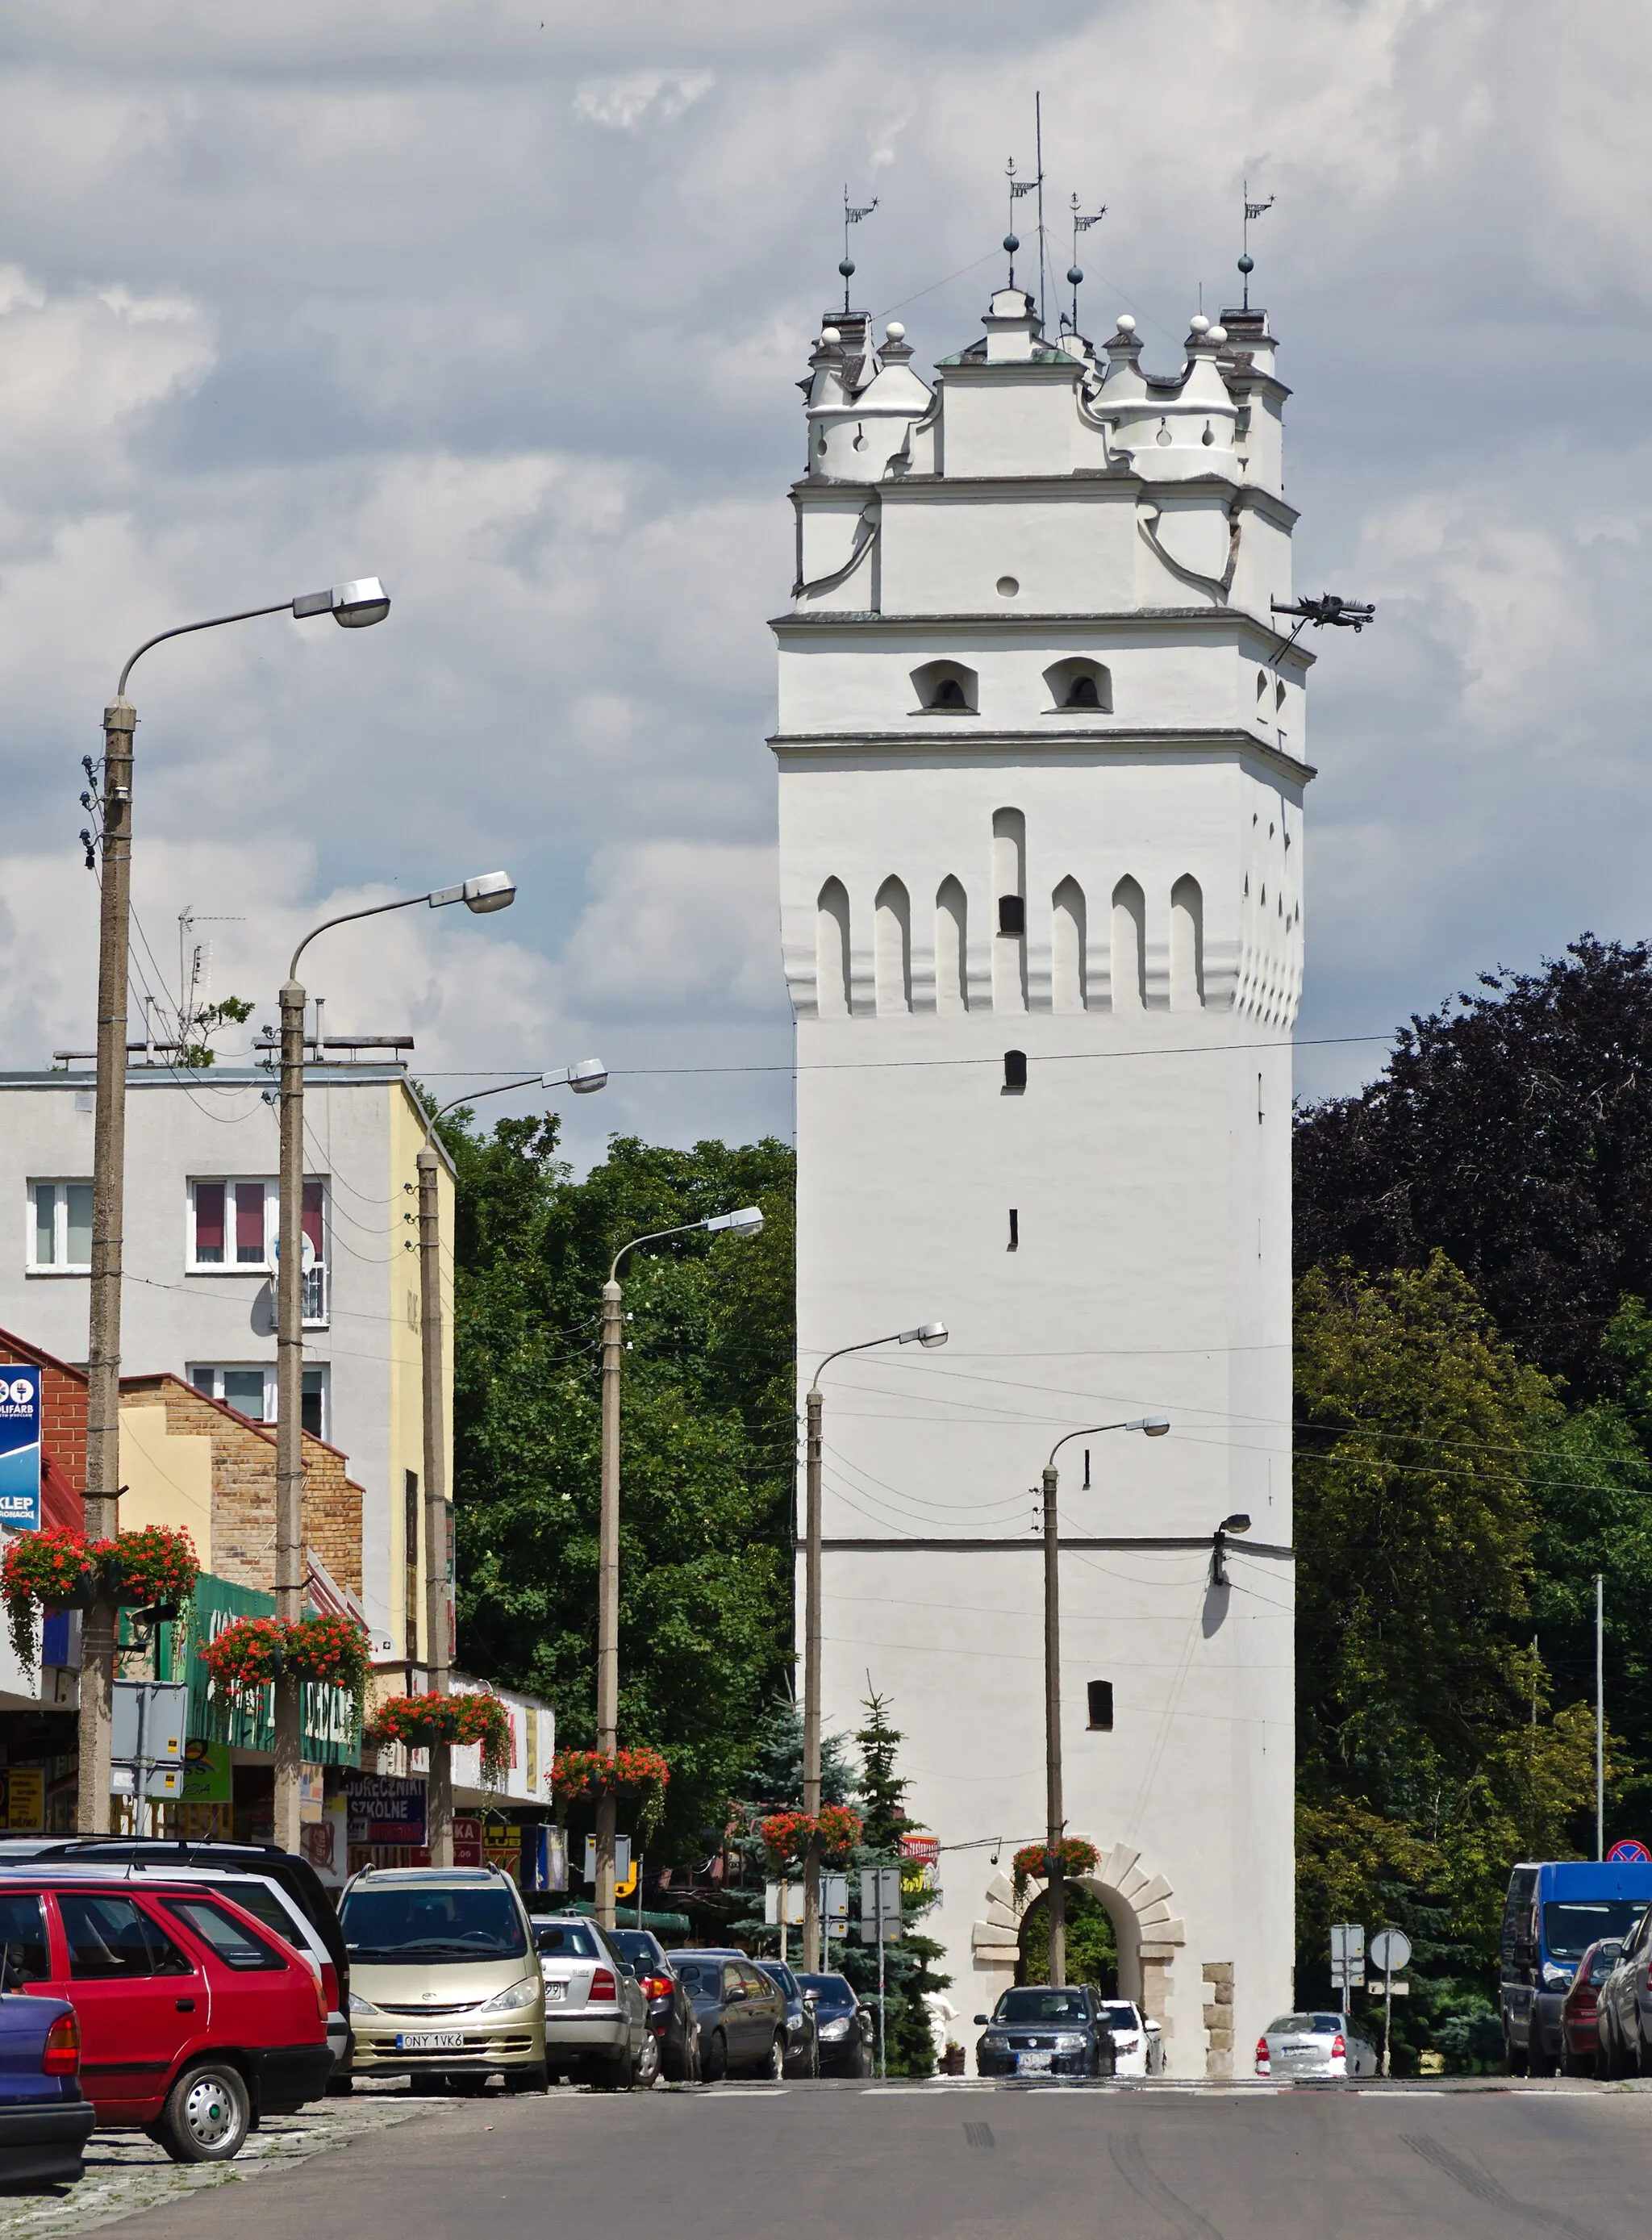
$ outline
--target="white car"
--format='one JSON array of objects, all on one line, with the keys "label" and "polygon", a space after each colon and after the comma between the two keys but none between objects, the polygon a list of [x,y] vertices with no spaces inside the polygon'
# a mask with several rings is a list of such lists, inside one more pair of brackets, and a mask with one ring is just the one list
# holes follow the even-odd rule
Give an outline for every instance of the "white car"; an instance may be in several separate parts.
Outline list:
[{"label": "white car", "polygon": [[1139,2008],[1132,2002],[1109,1999],[1102,2002],[1102,2011],[1113,2037],[1116,2076],[1145,2077],[1163,2073],[1165,2057],[1160,2024],[1143,2017]]},{"label": "white car", "polygon": [[1378,2075],[1379,2063],[1376,2047],[1356,2030],[1348,2014],[1331,2010],[1283,2015],[1275,2019],[1256,2043],[1256,2073],[1260,2077],[1337,2078]]}]

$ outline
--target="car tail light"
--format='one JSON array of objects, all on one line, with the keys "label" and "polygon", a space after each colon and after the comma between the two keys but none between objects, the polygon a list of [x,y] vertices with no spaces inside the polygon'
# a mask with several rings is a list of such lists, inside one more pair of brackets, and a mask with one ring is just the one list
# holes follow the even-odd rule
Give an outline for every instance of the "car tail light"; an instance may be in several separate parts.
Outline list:
[{"label": "car tail light", "polygon": [[49,2076],[74,2076],[80,2067],[80,2032],[77,2016],[71,2011],[53,2019],[47,2034],[42,2061],[43,2072]]},{"label": "car tail light", "polygon": [[340,1989],[336,1970],[330,1961],[322,1963],[322,1977],[324,1991],[329,2003],[330,2011],[338,2011],[341,2008]]},{"label": "car tail light", "polygon": [[1256,2043],[1255,2058],[1259,2070],[1267,2070],[1270,2068],[1269,2052],[1266,2035],[1259,2037]]},{"label": "car tail light", "polygon": [[642,1987],[646,1997],[650,1999],[669,1998],[671,1990],[671,1982],[669,1977],[659,1975],[650,1975],[643,1979]]},{"label": "car tail light", "polygon": [[618,2000],[616,1977],[610,1970],[604,1967],[598,1967],[593,1971],[588,1998],[590,2003],[615,2003]]},{"label": "car tail light", "polygon": [[1342,2058],[1346,2057],[1346,2043],[1342,2035],[1339,2033],[1334,2037],[1330,2050],[1330,2058]]}]

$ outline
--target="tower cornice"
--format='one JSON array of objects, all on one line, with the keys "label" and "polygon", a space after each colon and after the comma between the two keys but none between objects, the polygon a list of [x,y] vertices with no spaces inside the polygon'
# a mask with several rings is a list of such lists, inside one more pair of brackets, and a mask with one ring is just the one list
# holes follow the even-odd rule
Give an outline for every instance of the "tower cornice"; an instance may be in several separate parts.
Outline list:
[{"label": "tower cornice", "polygon": [[1069,497],[1076,493],[1093,493],[1110,498],[1146,493],[1160,503],[1168,489],[1177,496],[1220,496],[1225,503],[1236,498],[1289,534],[1301,517],[1297,510],[1260,484],[1214,475],[1189,476],[1169,484],[1142,477],[1127,467],[1112,466],[1079,469],[1061,475],[976,477],[915,473],[884,481],[859,481],[814,477],[800,478],[789,487],[794,504],[812,495],[829,493],[836,499],[859,493],[864,501],[892,505],[917,499],[953,497],[974,500],[998,495],[1009,499]]},{"label": "tower cornice", "polygon": [[1165,631],[1185,637],[1189,623],[1218,626],[1216,635],[1228,634],[1242,626],[1265,640],[1304,676],[1317,657],[1297,642],[1294,643],[1270,622],[1245,608],[1202,606],[1176,609],[1133,609],[1058,614],[991,612],[929,614],[821,610],[789,612],[769,619],[769,626],[781,640],[794,633],[815,635],[836,630],[853,638],[868,633],[935,635],[958,632],[976,636],[987,630],[996,637],[1036,639],[1053,634],[1069,637],[1114,627]]},{"label": "tower cornice", "polygon": [[912,759],[916,750],[963,750],[975,757],[1006,756],[1023,763],[1077,755],[1156,753],[1167,759],[1251,761],[1296,783],[1308,784],[1319,774],[1316,770],[1241,727],[1189,729],[1136,727],[1102,730],[1068,728],[970,730],[921,727],[905,730],[772,733],[765,742],[781,763],[813,758]]}]

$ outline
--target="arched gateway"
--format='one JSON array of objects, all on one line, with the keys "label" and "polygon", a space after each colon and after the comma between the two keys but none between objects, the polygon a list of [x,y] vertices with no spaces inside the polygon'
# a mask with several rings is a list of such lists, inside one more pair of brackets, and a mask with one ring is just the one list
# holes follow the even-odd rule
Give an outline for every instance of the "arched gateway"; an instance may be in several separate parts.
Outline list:
[{"label": "arched gateway", "polygon": [[[1172,1913],[1172,1889],[1162,1874],[1151,1874],[1142,1866],[1137,1850],[1116,1843],[1090,1873],[1069,1878],[1069,1885],[1084,1890],[1104,1906],[1113,1923],[1118,1950],[1119,1997],[1136,2000],[1148,2017],[1160,2024],[1172,2066],[1174,2023],[1168,2010],[1169,1974],[1185,1937],[1183,1923]],[[1044,1880],[1029,1878],[1019,1900],[1009,1877],[997,1872],[985,1888],[985,1915],[972,1924],[971,1948],[976,1982],[983,1999],[992,1999],[1014,1983],[1023,1917],[1047,1888]]]}]

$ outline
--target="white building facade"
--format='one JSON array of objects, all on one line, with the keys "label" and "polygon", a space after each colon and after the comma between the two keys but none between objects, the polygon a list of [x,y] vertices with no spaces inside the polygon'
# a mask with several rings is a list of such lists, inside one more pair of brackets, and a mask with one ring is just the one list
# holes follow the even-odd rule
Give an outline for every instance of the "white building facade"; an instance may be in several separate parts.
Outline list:
[{"label": "white building facade", "polygon": [[[1290,1037],[1300,981],[1305,654],[1285,646],[1269,603],[1289,599],[1292,512],[1281,494],[1281,386],[1264,313],[1196,321],[1174,374],[1150,375],[1129,319],[1104,348],[1044,337],[1029,298],[1010,287],[992,297],[984,338],[920,381],[900,327],[877,345],[859,314],[828,325],[810,359],[793,610],[778,622],[782,935],[797,1028],[799,1377],[827,1353],[936,1317],[952,1332],[945,1351],[889,1348],[837,1363],[825,1377],[823,1703],[828,1732],[854,1728],[869,1686],[889,1700],[915,1813],[943,1845],[934,1926],[966,2017],[1013,1980],[1021,1909],[1009,1861],[1044,1830],[1042,1570],[1034,1490],[1050,1446],[1073,1429],[1163,1413],[1168,1438],[1099,1431],[1060,1456],[1066,1829],[1098,1849],[1089,1884],[1115,1922],[1122,1988],[1162,2020],[1173,2074],[1228,2075],[1292,1993],[1294,1717],[1290,1471]],[[1216,1528],[1249,1518],[1213,1575]]]}]

